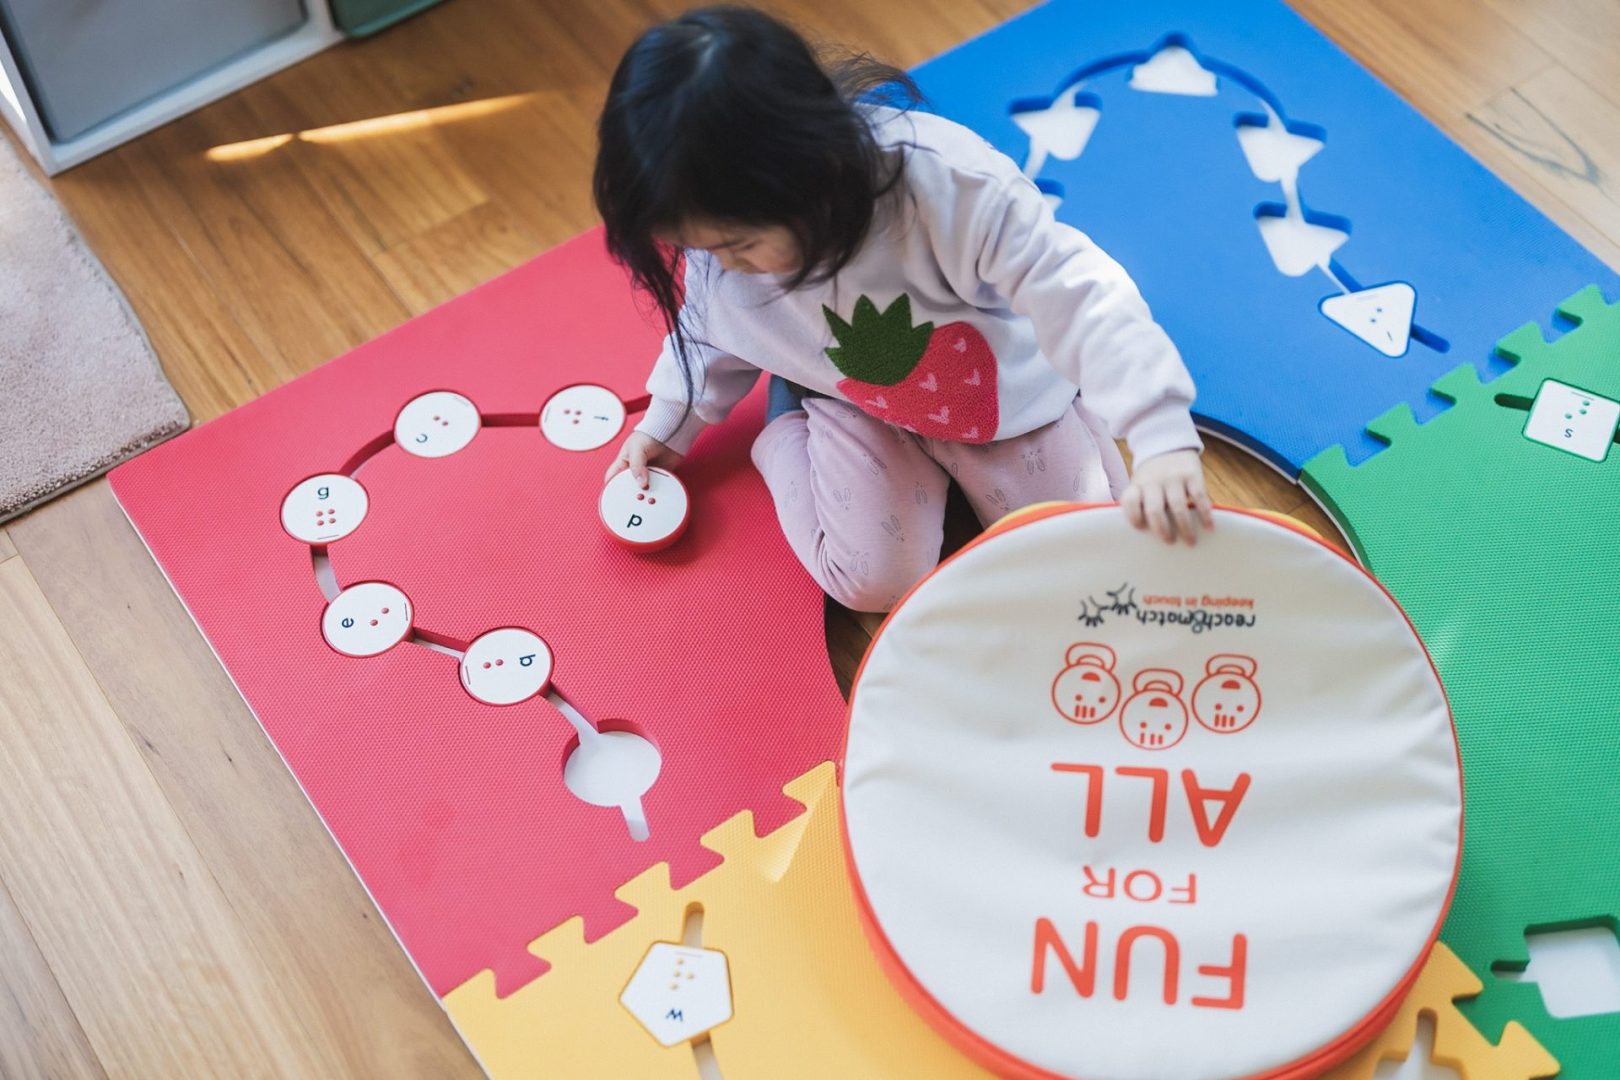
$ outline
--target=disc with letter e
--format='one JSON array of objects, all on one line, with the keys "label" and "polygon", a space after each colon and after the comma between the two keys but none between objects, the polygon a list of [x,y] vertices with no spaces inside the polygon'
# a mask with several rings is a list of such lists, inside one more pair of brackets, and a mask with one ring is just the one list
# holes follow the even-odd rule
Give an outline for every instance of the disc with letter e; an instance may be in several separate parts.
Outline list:
[{"label": "disc with letter e", "polygon": [[910,1003],[957,1045],[1002,1076],[1134,1080],[1315,1077],[1355,1053],[1390,1021],[1431,950],[1454,889],[1462,838],[1461,773],[1456,738],[1440,681],[1411,623],[1383,588],[1345,555],[1299,528],[1244,511],[1217,509],[1217,527],[1189,549],[1132,529],[1117,506],[1035,508],[1006,520],[930,574],[895,610],[874,640],[853,686],[843,771],[847,853],[863,922],[883,968]]},{"label": "disc with letter e", "polygon": [[603,489],[599,502],[599,515],[604,526],[615,539],[628,546],[643,551],[655,551],[670,546],[678,540],[688,524],[690,507],[686,488],[674,474],[660,468],[648,468],[649,487],[642,490],[629,469],[617,474]]}]

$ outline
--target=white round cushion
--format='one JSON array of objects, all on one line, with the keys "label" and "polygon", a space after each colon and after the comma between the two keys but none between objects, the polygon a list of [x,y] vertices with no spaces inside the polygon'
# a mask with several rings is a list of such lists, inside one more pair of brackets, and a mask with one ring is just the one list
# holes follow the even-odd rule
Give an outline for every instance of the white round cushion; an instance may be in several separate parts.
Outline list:
[{"label": "white round cushion", "polygon": [[940,567],[900,604],[874,640],[852,691],[843,790],[849,859],[864,919],[882,962],[905,996],[952,1039],[1003,1075],[1148,1080],[1313,1076],[1365,1044],[1388,1019],[1431,949],[1455,882],[1461,839],[1461,774],[1456,740],[1442,686],[1412,626],[1383,588],[1335,548],[1260,516],[1225,509],[1195,548],[1167,545],[1132,529],[1112,506],[1039,511],[1011,520]]}]

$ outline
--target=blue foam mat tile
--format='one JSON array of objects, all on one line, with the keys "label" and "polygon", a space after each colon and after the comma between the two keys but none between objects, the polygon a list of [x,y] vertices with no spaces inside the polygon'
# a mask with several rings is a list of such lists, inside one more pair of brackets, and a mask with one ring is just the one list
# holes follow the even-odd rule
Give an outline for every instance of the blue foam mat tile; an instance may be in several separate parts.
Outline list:
[{"label": "blue foam mat tile", "polygon": [[[1491,346],[1505,333],[1591,281],[1613,292],[1618,276],[1278,0],[1054,0],[916,69],[930,109],[973,128],[1022,164],[1030,144],[1010,112],[1051,98],[1083,78],[1082,100],[1101,111],[1085,150],[1074,161],[1048,160],[1036,175],[1044,188],[1063,192],[1058,217],[1083,230],[1126,266],[1187,359],[1200,390],[1195,414],[1202,427],[1242,443],[1292,477],[1317,452],[1338,443],[1358,462],[1382,447],[1363,430],[1367,420],[1404,401],[1424,418],[1444,405],[1425,393],[1429,383],[1459,363],[1472,363],[1488,380],[1504,368]],[[1261,239],[1256,210],[1282,213],[1290,198],[1282,184],[1255,178],[1237,140],[1239,116],[1263,119],[1268,106],[1294,130],[1318,134],[1324,145],[1298,172],[1297,195],[1304,220],[1342,227],[1350,237],[1333,255],[1333,276],[1316,268],[1294,278],[1279,272]],[[1387,357],[1320,313],[1320,302],[1345,290],[1405,281],[1415,289],[1417,335],[1399,358]],[[1196,97],[1130,89],[1131,68],[1168,43],[1184,44],[1216,78],[1216,94]]]}]

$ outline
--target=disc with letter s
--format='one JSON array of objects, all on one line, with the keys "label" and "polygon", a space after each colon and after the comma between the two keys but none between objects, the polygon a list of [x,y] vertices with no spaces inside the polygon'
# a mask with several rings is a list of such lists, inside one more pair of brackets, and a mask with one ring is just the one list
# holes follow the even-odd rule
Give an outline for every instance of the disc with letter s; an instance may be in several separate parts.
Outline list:
[{"label": "disc with letter s", "polygon": [[1170,546],[1131,528],[1118,508],[1061,506],[1016,514],[941,566],[900,603],[874,640],[852,689],[843,788],[847,851],[863,922],[884,969],[911,1004],[960,1047],[1003,1076],[1102,1080],[1207,1080],[1317,1076],[1367,1044],[1391,1018],[1431,950],[1452,894],[1462,839],[1461,769],[1452,721],[1439,679],[1411,623],[1382,587],[1335,547],[1262,515],[1223,509],[1196,547]]}]

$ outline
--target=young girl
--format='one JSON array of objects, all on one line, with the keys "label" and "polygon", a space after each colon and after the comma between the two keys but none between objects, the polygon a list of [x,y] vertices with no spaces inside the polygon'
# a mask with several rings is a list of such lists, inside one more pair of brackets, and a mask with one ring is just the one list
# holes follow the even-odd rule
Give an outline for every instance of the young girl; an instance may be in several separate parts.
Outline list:
[{"label": "young girl", "polygon": [[[1121,267],[1073,228],[1057,222],[1041,194],[1010,160],[963,126],[905,108],[918,100],[905,74],[861,56],[824,68],[796,32],[757,10],[724,7],[699,10],[647,31],[628,51],[614,75],[600,124],[594,187],[610,250],[659,306],[670,332],[649,380],[652,404],[607,474],[678,466],[703,427],[722,420],[764,371],[771,372],[766,423],[752,450],[790,544],[811,575],[833,598],[858,611],[886,611],[939,560],[946,490],[954,479],[985,524],[1030,503],[1119,499],[1132,524],[1187,543],[1213,524],[1189,409],[1195,390],[1179,356]],[[1127,441],[1136,465],[1130,483],[1109,432]]]}]

